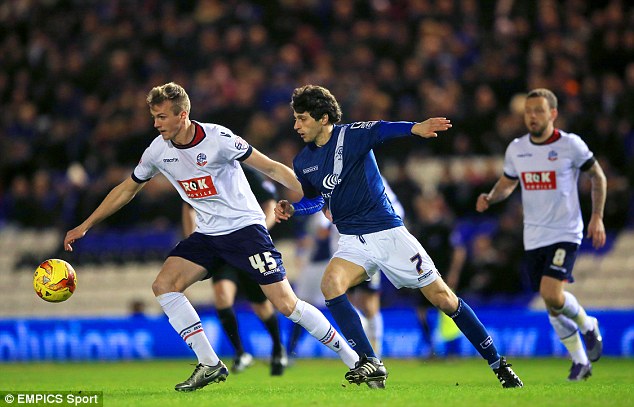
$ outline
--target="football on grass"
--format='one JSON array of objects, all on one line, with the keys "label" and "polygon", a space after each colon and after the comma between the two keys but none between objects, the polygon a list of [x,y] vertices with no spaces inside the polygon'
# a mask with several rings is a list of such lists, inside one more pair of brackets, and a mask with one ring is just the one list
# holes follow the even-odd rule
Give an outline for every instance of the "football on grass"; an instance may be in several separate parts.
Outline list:
[{"label": "football on grass", "polygon": [[41,263],[35,271],[33,281],[34,290],[39,297],[48,302],[62,302],[71,297],[75,290],[77,285],[77,280],[76,273],[72,266],[66,261],[59,259],[50,259]]}]

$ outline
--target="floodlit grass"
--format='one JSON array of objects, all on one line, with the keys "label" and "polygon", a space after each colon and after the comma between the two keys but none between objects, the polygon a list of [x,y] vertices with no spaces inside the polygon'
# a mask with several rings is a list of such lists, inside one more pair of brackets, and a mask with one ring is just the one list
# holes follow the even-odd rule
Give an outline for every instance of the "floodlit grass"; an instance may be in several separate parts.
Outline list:
[{"label": "floodlit grass", "polygon": [[429,360],[385,360],[389,375],[386,390],[372,390],[364,386],[349,385],[342,379],[347,367],[337,360],[306,359],[297,361],[282,377],[270,377],[267,363],[260,361],[244,373],[231,375],[225,383],[213,384],[193,393],[180,393],[173,390],[175,384],[189,377],[193,369],[194,360],[97,363],[34,363],[0,364],[0,391],[32,391],[36,390],[57,391],[103,391],[104,406],[177,406],[210,405],[231,407],[238,406],[373,406],[506,406],[584,406],[634,406],[634,359],[604,358],[594,364],[593,376],[585,382],[572,383],[565,381],[570,363],[563,359],[511,359],[514,370],[524,380],[525,387],[521,389],[503,389],[484,361],[479,359]]}]

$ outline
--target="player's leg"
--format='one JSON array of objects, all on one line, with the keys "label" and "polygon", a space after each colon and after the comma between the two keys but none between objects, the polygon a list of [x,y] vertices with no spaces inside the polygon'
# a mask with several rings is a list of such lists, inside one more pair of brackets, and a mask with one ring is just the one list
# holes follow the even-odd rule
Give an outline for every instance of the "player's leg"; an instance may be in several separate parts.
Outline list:
[{"label": "player's leg", "polygon": [[[577,381],[588,378],[591,374],[592,369],[591,364],[582,342],[577,323],[562,311],[566,308],[567,314],[572,314],[571,309],[577,300],[570,294],[572,298],[567,300],[565,293],[563,290],[564,282],[548,276],[543,276],[540,287],[540,294],[544,300],[548,310],[549,321],[560,340],[569,352],[572,362],[568,379],[572,381]],[[578,315],[578,311],[573,314]]]},{"label": "player's leg", "polygon": [[491,337],[485,327],[471,308],[463,299],[459,298],[452,292],[439,275],[431,284],[421,288],[421,290],[428,300],[446,314],[451,317],[460,330],[487,362],[505,388],[518,387],[522,387],[523,383],[510,367],[505,358],[500,356]]},{"label": "player's leg", "polygon": [[[325,261],[316,261],[310,260],[304,267],[296,278],[293,286],[297,297],[308,303],[322,308],[324,304],[324,298],[320,286],[323,275],[330,259]],[[289,335],[288,350],[290,357],[295,357],[298,343],[304,335],[305,331],[301,325],[293,324],[291,332]]]},{"label": "player's leg", "polygon": [[[372,388],[384,388],[388,373],[384,365],[376,355],[364,330],[358,314],[350,302],[346,294],[349,287],[356,285],[368,278],[366,268],[343,258],[355,259],[355,261],[364,264],[364,253],[354,247],[356,236],[342,235],[339,241],[339,249],[327,267],[322,280],[321,288],[326,300],[326,304],[338,325],[359,357],[358,363],[346,373],[345,377],[348,382],[356,384],[365,383]],[[374,265],[375,271],[379,271]],[[366,267],[370,268],[369,262]]]},{"label": "player's leg", "polygon": [[285,347],[282,345],[279,322],[277,314],[272,304],[266,297],[259,285],[244,273],[240,273],[240,283],[246,297],[255,313],[262,322],[270,336],[272,341],[271,364],[271,375],[276,376],[282,375],[288,363]]},{"label": "player's leg", "polygon": [[342,235],[339,240],[339,248],[328,265],[322,279],[321,288],[326,301],[326,305],[351,346],[361,357],[377,358],[373,348],[363,328],[359,315],[351,303],[346,293],[349,288],[357,285],[368,278],[365,268],[358,264],[365,264],[364,253],[355,247],[355,236]]},{"label": "player's leg", "polygon": [[288,352],[290,357],[293,358],[297,356],[297,347],[305,331],[301,325],[296,324],[292,324],[291,332],[289,336],[288,347]]},{"label": "player's leg", "polygon": [[602,337],[599,328],[598,320],[594,317],[589,316],[573,294],[565,290],[565,281],[545,275],[541,280],[540,289],[540,294],[544,300],[550,314],[555,315],[562,315],[572,320],[579,330],[584,343],[588,359],[592,362],[598,361],[602,354]]},{"label": "player's leg", "polygon": [[373,275],[369,281],[365,281],[355,287],[353,291],[348,293],[352,303],[360,312],[360,317],[363,328],[376,354],[379,359],[382,352],[383,332],[383,319],[380,310],[380,288],[381,274],[380,272]]},{"label": "player's leg", "polygon": [[237,292],[237,271],[229,266],[224,266],[218,271],[212,272],[215,305],[217,312],[219,321],[225,333],[229,339],[235,351],[235,355],[231,371],[235,373],[238,373],[253,365],[254,361],[252,355],[244,351],[243,344],[239,332],[239,326],[233,305]]},{"label": "player's leg", "polygon": [[345,364],[349,367],[354,366],[358,359],[358,355],[353,351],[343,338],[332,326],[325,316],[316,308],[310,304],[299,299],[295,295],[287,279],[284,279],[277,282],[261,286],[263,291],[276,308],[285,316],[295,323],[300,325],[305,328],[308,333],[330,349],[336,352]]},{"label": "player's leg", "polygon": [[[572,274],[578,248],[575,243],[561,242],[546,247],[526,252],[535,259],[532,261],[534,280],[539,274],[539,292],[548,310],[550,323],[564,345],[571,355],[572,363],[568,379],[574,381],[585,379],[591,375],[591,362],[599,359],[602,352],[602,339],[596,318],[589,317],[574,295],[565,290],[565,283],[574,281]],[[582,341],[582,337],[585,344],[585,350]],[[577,331],[581,331],[581,337]]]},{"label": "player's leg", "polygon": [[[423,338],[430,348],[429,353],[430,357],[433,357],[435,351],[434,347],[432,331],[431,327],[429,323],[429,310],[430,306],[426,304],[418,304],[416,307],[416,312],[418,320],[420,325],[421,331]],[[428,301],[421,292],[421,296],[427,304]]]},{"label": "player's leg", "polygon": [[224,381],[229,373],[226,367],[219,359],[205,334],[199,317],[196,311],[183,293],[186,288],[205,277],[207,272],[202,266],[180,257],[168,257],[152,286],[155,295],[168,318],[170,323],[196,355],[199,362],[189,379],[176,385],[175,389],[181,391],[189,391],[201,388],[212,382]]},{"label": "player's leg", "polygon": [[376,261],[386,276],[397,288],[408,287],[418,287],[426,298],[436,307],[451,317],[458,327],[480,354],[488,363],[504,387],[522,387],[522,382],[510,368],[505,359],[499,355],[491,337],[484,326],[466,302],[456,296],[443,280],[430,257],[420,243],[403,226],[378,233],[368,240],[370,250],[376,253]]},{"label": "player's leg", "polygon": [[354,365],[355,361],[358,357],[334,328],[323,314],[315,307],[297,298],[286,277],[286,273],[280,252],[276,249],[266,229],[261,225],[252,225],[239,230],[224,237],[218,252],[223,259],[247,273],[258,282],[267,298],[271,301],[275,308],[288,318],[304,327],[309,333],[338,354],[348,366]]}]

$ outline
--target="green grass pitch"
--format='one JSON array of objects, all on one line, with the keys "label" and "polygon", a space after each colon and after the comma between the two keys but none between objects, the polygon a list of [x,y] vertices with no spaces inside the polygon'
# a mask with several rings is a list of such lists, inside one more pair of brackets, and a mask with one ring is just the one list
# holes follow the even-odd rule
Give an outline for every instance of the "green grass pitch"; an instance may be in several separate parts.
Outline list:
[{"label": "green grass pitch", "polygon": [[386,390],[372,390],[364,386],[348,385],[343,379],[346,367],[336,359],[300,359],[280,377],[270,377],[267,362],[258,360],[255,366],[240,374],[231,374],[225,383],[213,384],[195,392],[181,393],[172,390],[175,384],[187,378],[193,370],[194,360],[178,360],[138,362],[47,363],[0,364],[0,391],[32,391],[36,390],[57,391],[103,391],[104,406],[179,406],[210,405],[231,407],[238,406],[365,406],[506,406],[577,406],[581,407],[604,406],[634,406],[634,359],[604,358],[594,364],[593,376],[585,382],[566,382],[570,361],[556,358],[526,359],[510,358],[514,368],[526,386],[520,389],[503,389],[485,362],[479,359],[419,360],[385,360],[389,375]]}]

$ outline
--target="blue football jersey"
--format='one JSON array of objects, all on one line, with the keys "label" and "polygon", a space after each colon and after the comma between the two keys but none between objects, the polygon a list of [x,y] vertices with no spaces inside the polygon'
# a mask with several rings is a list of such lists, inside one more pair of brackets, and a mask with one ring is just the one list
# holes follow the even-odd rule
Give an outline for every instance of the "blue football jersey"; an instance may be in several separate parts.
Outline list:
[{"label": "blue football jersey", "polygon": [[295,174],[302,185],[305,197],[312,198],[321,195],[331,211],[334,223],[342,234],[359,235],[381,231],[403,225],[403,221],[395,212],[385,192],[385,188],[372,149],[376,146],[390,139],[410,135],[414,122],[397,122],[374,121],[370,122],[359,122],[343,125],[335,125],[330,139],[324,146],[318,147],[313,143],[308,144],[294,159],[293,163]]}]

